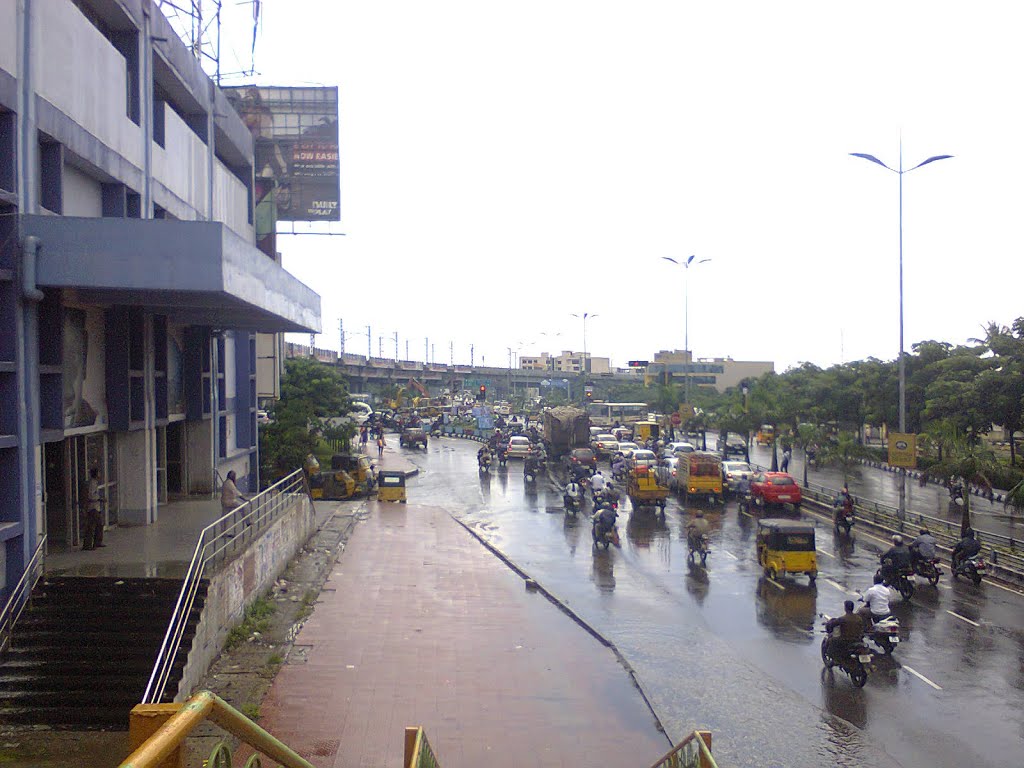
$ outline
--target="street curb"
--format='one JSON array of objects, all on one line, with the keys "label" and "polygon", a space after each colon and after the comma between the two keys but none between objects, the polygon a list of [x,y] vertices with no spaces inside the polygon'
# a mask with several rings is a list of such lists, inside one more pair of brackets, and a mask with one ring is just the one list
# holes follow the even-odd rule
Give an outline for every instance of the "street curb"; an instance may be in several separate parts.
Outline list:
[{"label": "street curb", "polygon": [[676,744],[669,735],[652,703],[643,688],[634,669],[615,644],[590,625],[564,602],[531,576],[506,555],[484,539],[466,523],[449,513],[450,517],[509,568],[524,580],[529,590],[540,592],[550,602],[605,647],[612,651],[617,660],[626,671],[635,687],[654,718],[656,729],[664,735],[672,747]]}]

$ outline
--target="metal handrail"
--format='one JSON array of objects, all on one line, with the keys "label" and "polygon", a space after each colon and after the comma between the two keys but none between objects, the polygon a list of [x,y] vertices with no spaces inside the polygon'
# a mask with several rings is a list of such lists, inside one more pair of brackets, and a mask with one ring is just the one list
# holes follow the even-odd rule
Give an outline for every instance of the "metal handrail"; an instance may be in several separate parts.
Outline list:
[{"label": "metal handrail", "polygon": [[291,505],[287,503],[298,491],[309,495],[304,473],[300,468],[205,527],[200,534],[153,668],[141,701],[147,704],[159,703],[162,699],[204,574],[208,565],[218,566],[237,553],[244,550],[250,541],[277,519],[281,510]]},{"label": "metal handrail", "polygon": [[[947,520],[908,510],[901,521],[896,507],[878,501],[855,498],[855,509],[857,515],[891,530],[901,532],[909,525],[927,527],[936,538],[950,547],[960,540],[960,522]],[[1015,571],[1024,572],[1024,549],[1021,540],[1001,534],[974,528],[977,538],[985,543],[992,555],[992,561]],[[808,482],[806,490],[808,496],[817,502],[830,507],[839,490]]]},{"label": "metal handrail", "polygon": [[[177,712],[120,764],[119,768],[157,768],[178,749],[193,730],[207,719],[285,768],[315,768],[312,764],[210,691],[201,691],[180,706]],[[208,765],[231,765],[231,751],[222,742],[214,750]]]},{"label": "metal handrail", "polygon": [[651,768],[717,768],[717,764],[712,755],[709,743],[711,739],[711,731],[693,731],[654,764]]},{"label": "metal handrail", "polygon": [[47,537],[44,533],[41,539],[2,611],[0,611],[0,652],[7,650],[13,629],[39,579],[44,572],[45,552]]}]

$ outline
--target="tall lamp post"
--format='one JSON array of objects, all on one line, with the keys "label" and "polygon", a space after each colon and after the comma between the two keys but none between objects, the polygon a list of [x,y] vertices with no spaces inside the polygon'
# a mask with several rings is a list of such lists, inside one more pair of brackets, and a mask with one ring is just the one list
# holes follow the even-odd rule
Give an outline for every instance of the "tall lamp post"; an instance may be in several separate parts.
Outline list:
[{"label": "tall lamp post", "polygon": [[686,404],[690,405],[690,369],[692,362],[692,353],[690,353],[688,338],[688,287],[689,283],[688,274],[691,265],[705,263],[712,260],[708,258],[695,261],[695,255],[691,255],[684,261],[679,261],[670,257],[662,257],[663,259],[683,267],[685,271],[684,310],[684,344],[688,359],[685,371],[685,394]]},{"label": "tall lamp post", "polygon": [[588,318],[593,318],[599,315],[585,312],[581,314],[572,313],[572,317],[582,318],[583,322],[583,354],[582,369],[584,384],[586,381],[586,377],[588,366],[586,334],[586,323]]},{"label": "tall lamp post", "polygon": [[[850,153],[851,155],[873,162],[898,175],[899,179],[899,355],[898,359],[899,421],[899,433],[906,433],[906,398],[904,344],[904,300],[903,277],[903,175],[935,161],[952,158],[952,155],[939,155],[930,157],[911,168],[904,170],[902,160],[902,143],[899,144],[899,168],[891,168],[873,155],[862,153]],[[901,522],[905,519],[906,507],[906,471],[900,470],[898,518]]]}]

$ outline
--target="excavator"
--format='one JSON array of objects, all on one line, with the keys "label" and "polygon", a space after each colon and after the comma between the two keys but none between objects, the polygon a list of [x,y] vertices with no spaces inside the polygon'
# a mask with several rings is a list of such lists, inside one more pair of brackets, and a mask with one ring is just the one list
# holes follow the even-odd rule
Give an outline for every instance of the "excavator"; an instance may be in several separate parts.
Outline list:
[{"label": "excavator", "polygon": [[[395,398],[388,402],[389,407],[396,411],[401,408],[410,406],[417,409],[431,406],[431,399],[428,390],[422,383],[415,379],[410,377],[405,385],[397,387]],[[416,391],[418,395],[411,397],[407,397],[407,393],[411,390]]]}]

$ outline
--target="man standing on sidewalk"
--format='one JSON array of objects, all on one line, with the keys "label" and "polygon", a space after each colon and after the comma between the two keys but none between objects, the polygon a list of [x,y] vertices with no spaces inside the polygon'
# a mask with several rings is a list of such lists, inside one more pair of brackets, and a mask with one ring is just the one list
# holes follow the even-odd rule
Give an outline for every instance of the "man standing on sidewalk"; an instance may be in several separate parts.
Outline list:
[{"label": "man standing on sidewalk", "polygon": [[85,521],[82,551],[105,547],[102,541],[103,537],[102,502],[102,493],[100,489],[98,469],[94,467],[90,470],[87,488]]}]

